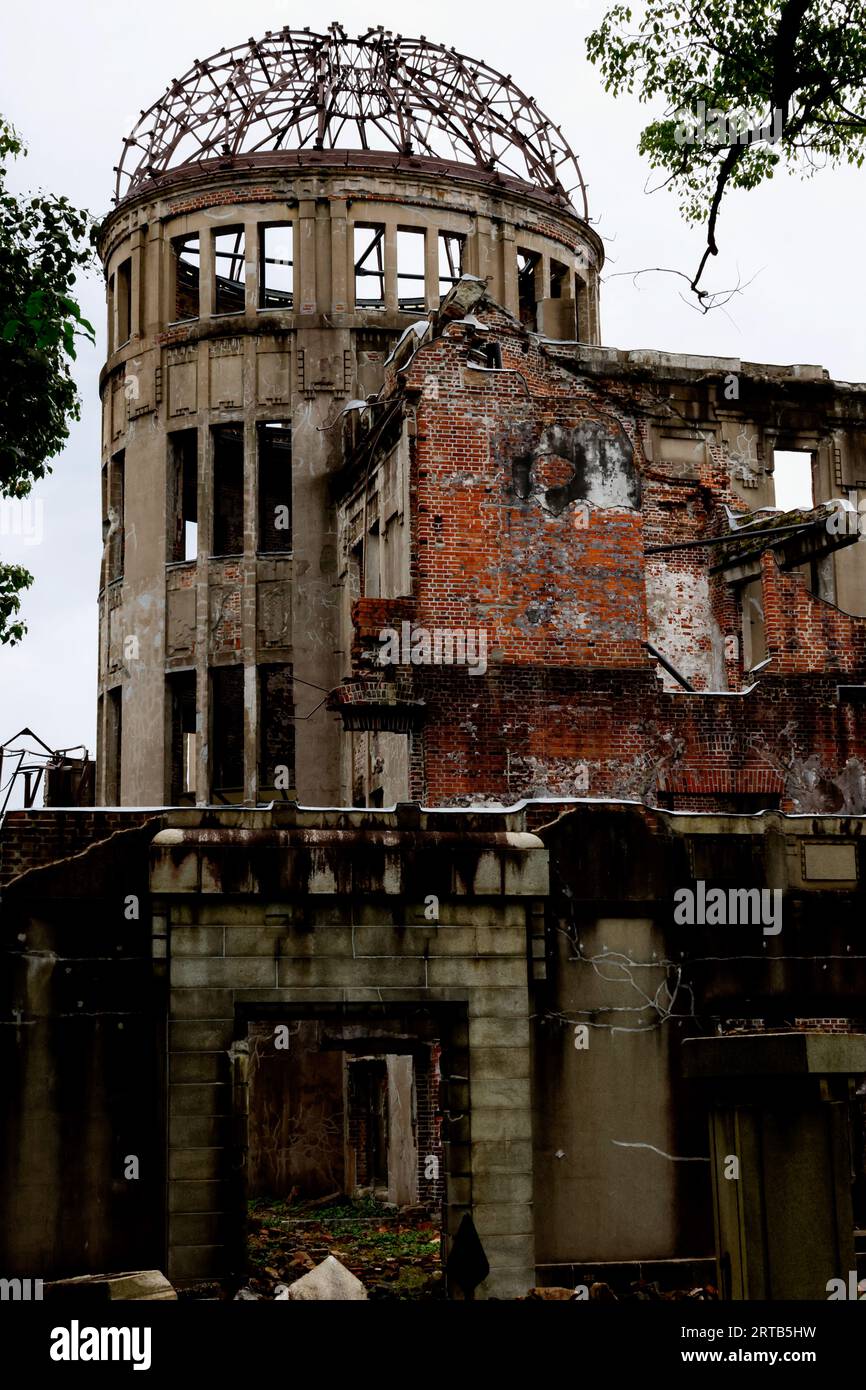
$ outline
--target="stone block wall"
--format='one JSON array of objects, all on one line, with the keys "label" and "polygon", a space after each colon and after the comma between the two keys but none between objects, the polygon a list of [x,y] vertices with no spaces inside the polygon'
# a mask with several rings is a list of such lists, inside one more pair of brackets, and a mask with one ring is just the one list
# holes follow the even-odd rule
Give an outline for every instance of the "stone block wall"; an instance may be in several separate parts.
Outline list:
[{"label": "stone block wall", "polygon": [[243,1195],[236,1178],[245,1141],[246,1038],[250,1020],[288,1021],[296,1017],[350,1017],[373,1029],[399,1020],[403,1036],[417,1024],[421,1040],[441,1042],[446,1231],[452,1237],[465,1213],[470,1211],[492,1266],[481,1296],[523,1294],[534,1279],[527,927],[529,906],[547,891],[546,853],[537,838],[524,832],[486,829],[480,816],[456,836],[442,817],[416,815],[413,826],[384,816],[385,828],[359,835],[338,813],[297,813],[274,825],[266,813],[246,813],[242,824],[223,813],[207,828],[188,819],[162,831],[152,843],[151,887],[155,896],[154,943],[157,958],[164,958],[170,987],[168,1101],[169,1181],[169,1278],[181,1282],[225,1273],[236,1253],[231,1244]]}]

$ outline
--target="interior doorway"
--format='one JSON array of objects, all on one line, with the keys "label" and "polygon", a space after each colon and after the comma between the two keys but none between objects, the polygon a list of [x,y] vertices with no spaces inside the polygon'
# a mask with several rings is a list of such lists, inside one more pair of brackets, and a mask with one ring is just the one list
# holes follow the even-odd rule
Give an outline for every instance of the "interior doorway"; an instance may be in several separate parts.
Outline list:
[{"label": "interior doorway", "polygon": [[346,1007],[262,1010],[245,1020],[247,1056],[245,1083],[235,1101],[243,1110],[243,1203],[248,1219],[246,1265],[252,1288],[267,1292],[268,1283],[291,1283],[331,1253],[365,1284],[370,1298],[444,1298],[443,1256],[446,1248],[448,1080],[453,1058],[454,1009],[409,1008],[391,1011]]}]

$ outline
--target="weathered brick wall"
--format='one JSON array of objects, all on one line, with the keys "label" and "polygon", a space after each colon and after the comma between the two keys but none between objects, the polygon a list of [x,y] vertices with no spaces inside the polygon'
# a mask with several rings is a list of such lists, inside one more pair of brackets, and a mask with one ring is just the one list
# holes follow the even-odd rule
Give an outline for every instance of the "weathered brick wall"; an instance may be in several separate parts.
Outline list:
[{"label": "weathered brick wall", "polygon": [[771,553],[764,553],[762,564],[764,605],[768,650],[773,655],[773,670],[793,674],[819,674],[834,672],[848,676],[859,674],[861,678],[866,667],[866,619],[851,616],[809,593],[797,575],[782,573]]},{"label": "weathered brick wall", "polygon": [[442,1140],[442,1118],[440,1110],[440,1070],[441,1044],[435,1043],[430,1046],[426,1057],[417,1056],[415,1072],[417,1115],[418,1157],[418,1202],[432,1207],[438,1205],[445,1196],[445,1161]]},{"label": "weathered brick wall", "polygon": [[[730,533],[725,509],[742,510],[726,450],[695,426],[691,458],[648,458],[649,415],[661,408],[650,375],[628,381],[569,373],[500,309],[486,303],[478,312],[488,338],[471,321],[452,323],[418,351],[403,375],[412,447],[412,595],[359,601],[354,608],[356,662],[372,652],[381,626],[463,630],[487,635],[487,670],[469,675],[466,666],[422,664],[399,668],[427,708],[424,726],[411,740],[409,795],[428,804],[469,804],[481,797],[510,804],[522,797],[594,796],[644,798],[676,809],[866,811],[866,719],[861,705],[839,705],[835,686],[866,680],[866,620],[849,616],[811,594],[798,573],[782,573],[771,551],[762,560],[767,642],[772,661],[748,694],[738,594],[722,572],[712,572],[721,552],[703,541]],[[656,644],[699,693],[691,694],[647,652],[646,641]],[[500,346],[502,370],[481,370],[479,354],[487,338]],[[588,431],[599,446],[573,456],[568,444]],[[613,441],[607,456],[599,430]],[[672,418],[671,429],[691,424]]]},{"label": "weathered brick wall", "polygon": [[[857,812],[858,784],[846,768],[850,758],[863,758],[866,745],[866,708],[836,703],[837,677],[790,678],[765,676],[749,695],[666,693],[654,672],[606,672],[540,668],[494,668],[482,679],[455,667],[417,667],[414,675],[415,691],[428,702],[426,726],[416,740],[410,795],[426,804],[471,804],[484,795],[512,804],[523,797],[617,796],[633,799],[673,797],[672,809],[735,809],[731,796],[781,798],[781,809]],[[744,803],[739,809],[761,809]]]},{"label": "weathered brick wall", "polygon": [[48,865],[77,854],[91,845],[106,839],[117,831],[130,829],[151,819],[159,819],[158,814],[137,810],[77,810],[32,809],[8,811],[0,824],[0,888],[22,873]]},{"label": "weathered brick wall", "polygon": [[487,317],[502,347],[503,371],[481,371],[471,364],[465,330],[458,324],[421,351],[408,376],[408,387],[420,391],[416,440],[417,482],[414,556],[417,603],[415,622],[424,628],[460,627],[486,630],[500,662],[521,665],[642,666],[646,625],[642,560],[642,524],[639,510],[615,504],[586,513],[566,504],[558,513],[541,504],[539,493],[566,486],[572,470],[567,461],[548,453],[534,460],[531,471],[532,496],[521,498],[513,469],[547,430],[571,431],[606,416],[639,453],[634,422],[611,401],[601,402],[592,383],[575,381],[526,342],[506,315],[491,312]]}]

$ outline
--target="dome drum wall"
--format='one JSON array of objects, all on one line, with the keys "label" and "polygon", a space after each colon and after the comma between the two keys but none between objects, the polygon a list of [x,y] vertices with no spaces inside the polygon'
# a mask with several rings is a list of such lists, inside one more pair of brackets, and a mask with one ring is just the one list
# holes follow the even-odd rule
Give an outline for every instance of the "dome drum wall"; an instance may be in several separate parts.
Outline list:
[{"label": "dome drum wall", "polygon": [[[389,308],[396,309],[396,230],[404,228],[450,232],[466,240],[463,271],[488,279],[491,294],[515,315],[520,310],[518,252],[524,249],[542,256],[540,287],[551,284],[550,265],[573,267],[586,297],[584,317],[577,330],[581,341],[598,342],[597,277],[604,257],[600,238],[581,218],[535,191],[467,167],[444,174],[438,161],[391,160],[391,169],[372,173],[362,155],[355,155],[350,169],[342,159],[338,171],[288,177],[286,169],[219,169],[189,177],[188,183],[128,200],[104,222],[100,248],[108,280],[132,256],[131,274],[140,282],[133,295],[132,316],[139,305],[138,334],[162,333],[174,320],[167,299],[169,286],[144,275],[147,243],[167,242],[192,233],[248,224],[255,231],[271,222],[292,221],[298,234],[294,315],[354,311],[353,247],[340,241],[355,223],[383,222],[394,266],[386,281]],[[426,250],[429,258],[428,308],[438,305],[435,236]],[[201,280],[214,275],[209,245],[202,240]],[[212,296],[203,292],[197,317],[201,323],[213,317]],[[247,245],[247,280],[258,270],[255,246]],[[123,344],[109,322],[109,356]],[[259,306],[256,294],[248,293],[246,309],[254,312]],[[324,223],[329,224],[330,236],[323,246]],[[562,293],[569,298],[573,287],[565,282]],[[308,244],[315,227],[316,245]],[[148,297],[141,292],[146,277]]]}]

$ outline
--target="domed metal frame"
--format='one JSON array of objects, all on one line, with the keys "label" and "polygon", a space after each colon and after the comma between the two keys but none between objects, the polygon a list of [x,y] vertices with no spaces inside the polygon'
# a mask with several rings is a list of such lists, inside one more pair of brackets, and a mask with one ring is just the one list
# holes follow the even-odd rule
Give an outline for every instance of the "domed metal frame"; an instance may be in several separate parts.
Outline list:
[{"label": "domed metal frame", "polygon": [[301,150],[349,150],[431,158],[497,172],[544,190],[564,203],[575,201],[584,218],[588,216],[585,186],[575,156],[559,130],[511,80],[485,64],[422,38],[408,39],[379,27],[351,40],[340,25],[333,23],[325,34],[286,28],[196,62],[142,116],[126,140],[117,173],[116,202],[168,174],[207,162]]}]

